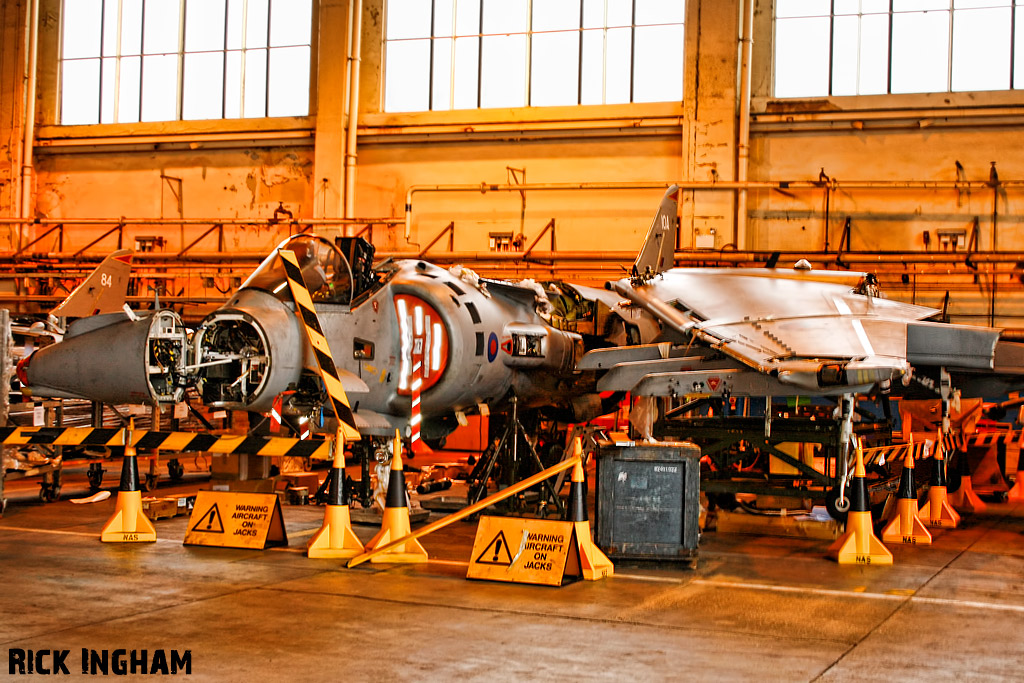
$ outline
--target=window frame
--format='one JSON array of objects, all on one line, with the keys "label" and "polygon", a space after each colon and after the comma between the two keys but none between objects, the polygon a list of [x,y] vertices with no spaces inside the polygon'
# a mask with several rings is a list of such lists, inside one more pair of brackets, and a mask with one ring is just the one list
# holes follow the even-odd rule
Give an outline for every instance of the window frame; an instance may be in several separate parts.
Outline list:
[{"label": "window frame", "polygon": [[[383,0],[384,11],[381,23],[378,114],[389,117],[422,117],[433,118],[438,115],[476,119],[471,113],[499,110],[513,112],[566,109],[634,108],[638,111],[651,106],[661,109],[666,105],[680,107],[686,92],[687,42],[686,32],[689,26],[686,13],[688,3],[681,0],[684,14],[682,22],[662,22],[651,24],[637,24],[636,0],[631,2],[629,26],[608,26],[607,18],[604,26],[597,28],[584,28],[584,0],[579,1],[580,17],[577,28],[533,30],[533,0],[527,0],[526,30],[507,33],[484,33],[484,14],[485,0],[478,0],[478,33],[466,34],[436,35],[436,0],[430,0],[430,20],[429,35],[411,38],[388,38],[387,12],[389,8],[387,0]],[[636,100],[636,28],[679,26],[683,32],[679,88],[680,96],[678,100]],[[628,28],[630,32],[629,69],[629,102],[606,102],[607,79],[602,75],[602,103],[583,103],[584,37],[586,31],[599,32],[606,36],[609,29]],[[576,68],[576,102],[566,104],[533,104],[534,96],[532,66],[534,55],[533,38],[536,34],[574,33],[578,36]],[[524,87],[525,95],[523,105],[506,106],[500,105],[483,106],[482,68],[485,38],[498,37],[509,35],[525,35]],[[429,60],[426,109],[387,110],[388,44],[423,40],[429,43]],[[450,107],[434,108],[435,84],[434,57],[438,40],[461,39],[477,39],[475,67],[476,67],[475,106],[461,108],[454,105],[455,80],[452,74],[448,87]],[[605,65],[608,55],[605,50],[601,64]],[[454,64],[449,72],[454,73]]]},{"label": "window frame", "polygon": [[[828,14],[806,15],[782,18],[820,18],[829,20],[827,92],[801,95],[776,95],[778,23],[776,0],[772,0],[772,11],[768,13],[770,48],[766,53],[767,91],[763,98],[775,103],[841,99],[845,101],[857,100],[872,103],[889,99],[902,101],[931,100],[937,97],[943,98],[945,104],[953,107],[979,105],[978,98],[999,104],[1019,101],[1015,94],[1024,95],[1024,84],[1014,88],[1016,47],[1016,34],[1024,30],[1024,22],[1017,22],[1018,9],[1024,17],[1024,0],[1009,0],[1010,21],[1008,63],[1008,87],[988,90],[953,90],[955,14],[959,12],[968,12],[989,8],[967,7],[956,8],[953,0],[948,0],[947,8],[932,10],[895,10],[893,1],[889,0],[889,11],[836,15],[835,0],[831,0]],[[948,12],[948,54],[944,90],[930,90],[911,92],[893,91],[893,15],[924,13],[929,11]],[[886,73],[886,91],[881,93],[834,94],[835,65],[835,25],[837,17],[862,17],[876,14],[887,17],[887,43],[885,47]],[[866,108],[885,106],[870,104]]]},{"label": "window frame", "polygon": [[[52,60],[53,69],[41,72],[39,81],[42,103],[41,110],[43,121],[38,130],[40,139],[86,136],[159,135],[173,128],[176,132],[211,131],[211,125],[220,131],[271,130],[288,130],[308,128],[316,113],[319,37],[319,0],[311,0],[311,19],[309,49],[309,83],[306,115],[266,115],[272,103],[270,89],[266,88],[263,99],[263,116],[223,117],[228,104],[225,94],[227,83],[222,79],[221,118],[182,118],[185,106],[185,62],[187,55],[217,53],[240,52],[244,56],[246,50],[228,48],[226,39],[223,49],[185,51],[185,27],[187,0],[180,0],[179,11],[180,21],[177,41],[177,52],[168,54],[176,55],[177,73],[175,88],[175,119],[141,120],[143,71],[141,61],[146,56],[144,46],[140,45],[140,88],[138,97],[139,121],[103,121],[102,79],[98,82],[101,91],[97,96],[99,122],[62,123],[64,62],[64,25],[63,8],[66,0],[43,0],[42,10],[57,18],[52,23],[44,22],[40,34],[40,62]],[[267,45],[260,49],[266,50],[267,82],[270,77],[269,59],[271,50],[290,46],[269,46],[270,16],[274,0],[267,0]],[[100,61],[100,80],[105,59],[122,60],[123,55],[103,56],[102,36],[98,56],[80,57]],[[101,22],[105,3],[119,0],[100,0]],[[118,98],[116,87],[110,96]],[[244,112],[244,100],[239,105]]]}]

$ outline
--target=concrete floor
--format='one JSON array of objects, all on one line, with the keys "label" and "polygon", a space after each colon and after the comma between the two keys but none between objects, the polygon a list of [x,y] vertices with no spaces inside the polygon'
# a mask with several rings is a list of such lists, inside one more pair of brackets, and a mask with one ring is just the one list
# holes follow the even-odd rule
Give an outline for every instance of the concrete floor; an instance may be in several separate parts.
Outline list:
[{"label": "concrete floor", "polygon": [[[339,561],[306,559],[303,546],[322,520],[322,508],[284,506],[290,547],[263,551],[183,547],[186,517],[157,522],[157,544],[119,545],[99,543],[99,530],[113,508],[113,500],[81,507],[65,500],[46,505],[15,499],[0,522],[0,642],[4,649],[68,649],[70,675],[81,678],[80,649],[191,650],[193,680],[239,681],[262,680],[344,681],[417,680],[724,680],[765,681],[934,680],[1011,681],[1024,676],[1024,505],[995,504],[954,531],[937,531],[934,546],[896,547],[894,567],[840,566],[824,557],[828,542],[705,533],[697,571],[618,564],[614,578],[553,588],[469,581],[464,576],[476,525],[460,522],[423,540],[432,560],[420,565],[369,565],[348,571]],[[367,540],[376,529],[357,525],[358,536]]]}]

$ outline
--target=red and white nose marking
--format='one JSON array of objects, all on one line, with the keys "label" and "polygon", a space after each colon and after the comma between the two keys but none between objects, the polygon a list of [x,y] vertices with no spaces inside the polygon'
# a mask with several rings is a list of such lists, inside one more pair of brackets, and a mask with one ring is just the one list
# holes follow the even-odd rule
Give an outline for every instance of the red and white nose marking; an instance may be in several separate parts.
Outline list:
[{"label": "red and white nose marking", "polygon": [[411,445],[414,452],[419,452],[425,449],[420,439],[421,415],[421,392],[431,387],[441,378],[448,361],[448,335],[439,315],[435,309],[418,297],[402,294],[394,297],[401,341],[398,394],[410,395],[412,404],[410,421]]}]

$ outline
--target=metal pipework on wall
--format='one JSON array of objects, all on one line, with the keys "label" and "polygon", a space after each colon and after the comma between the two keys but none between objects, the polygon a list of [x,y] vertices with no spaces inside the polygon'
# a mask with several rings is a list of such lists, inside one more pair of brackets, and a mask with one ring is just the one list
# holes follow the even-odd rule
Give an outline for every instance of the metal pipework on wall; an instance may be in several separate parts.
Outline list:
[{"label": "metal pipework on wall", "polygon": [[[879,190],[947,190],[966,191],[994,188],[991,181],[894,181],[872,180],[839,181],[831,178],[827,180],[767,181],[684,181],[650,182],[568,183],[540,183],[516,185],[495,183],[416,185],[409,186],[406,193],[405,239],[410,240],[413,214],[413,195],[417,193],[498,192],[663,189],[675,183],[681,190],[745,192],[751,190],[780,190],[784,191],[824,189],[829,191],[874,189]],[[999,180],[997,187],[1008,188],[1024,187],[1024,180]]]},{"label": "metal pipework on wall", "polygon": [[[27,11],[26,24],[26,66],[24,100],[23,138],[21,155],[22,161],[20,178],[21,192],[19,215],[24,220],[32,215],[33,202],[34,152],[36,87],[36,74],[38,62],[38,42],[39,0],[30,0]],[[19,231],[19,241],[21,236]]]},{"label": "metal pipework on wall", "polygon": [[[109,231],[76,252],[69,254],[60,253],[59,258],[82,256],[110,235],[116,233],[119,245],[123,237],[123,229],[130,226],[209,226],[209,230],[189,244],[181,243],[178,255],[184,257],[186,251],[193,259],[198,255],[190,249],[219,227],[222,234],[224,226],[245,227],[264,227],[291,228],[290,232],[303,232],[318,228],[336,228],[340,236],[348,233],[347,226],[357,227],[362,225],[364,233],[376,225],[384,226],[401,224],[404,218],[355,218],[287,219],[191,218],[50,218],[27,221],[17,218],[0,218],[0,225],[16,225],[19,231],[17,244],[22,245],[24,229],[34,226],[49,229],[34,240],[7,255],[0,254],[0,259],[19,256],[50,233],[59,232],[59,249],[63,249],[63,229],[71,226],[110,227]],[[249,254],[232,252],[230,257],[252,258],[252,254],[266,254],[263,250]],[[203,258],[224,258],[224,252],[215,252],[211,255],[204,253]]]},{"label": "metal pipework on wall", "polygon": [[[740,55],[740,88],[738,121],[736,181],[745,183],[748,179],[750,138],[751,84],[751,71],[753,35],[754,0],[744,0],[742,27],[739,39]],[[737,189],[734,235],[733,243],[740,248],[745,248],[747,239],[747,189]]]},{"label": "metal pipework on wall", "polygon": [[362,0],[350,0],[348,72],[347,86],[348,114],[344,168],[345,178],[344,214],[347,219],[353,217],[355,212],[355,188],[360,81],[362,14]]}]

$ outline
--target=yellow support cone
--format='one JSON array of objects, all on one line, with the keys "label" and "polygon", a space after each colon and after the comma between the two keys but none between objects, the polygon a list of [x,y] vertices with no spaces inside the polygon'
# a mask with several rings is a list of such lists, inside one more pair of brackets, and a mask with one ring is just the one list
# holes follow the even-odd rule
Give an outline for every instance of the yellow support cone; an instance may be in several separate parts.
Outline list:
[{"label": "yellow support cone", "polygon": [[915,544],[931,544],[932,536],[918,514],[918,504],[917,493],[914,477],[914,445],[911,441],[900,477],[896,514],[884,528],[881,537],[883,542],[892,543]]},{"label": "yellow support cone", "polygon": [[960,486],[956,491],[948,495],[948,501],[956,511],[966,513],[981,513],[987,509],[987,505],[982,501],[974,490],[966,451],[960,450],[957,455],[958,465],[958,471],[960,475]]},{"label": "yellow support cone", "polygon": [[142,511],[141,489],[135,448],[132,444],[132,433],[134,429],[134,420],[130,419],[128,428],[124,432],[124,453],[120,483],[114,513],[104,526],[99,539],[103,542],[153,542],[157,541],[155,527]]},{"label": "yellow support cone", "polygon": [[856,453],[856,465],[849,492],[851,505],[846,524],[846,532],[829,548],[829,555],[841,564],[868,564],[891,565],[894,561],[891,553],[874,533],[866,482],[866,474],[861,446],[857,446]]},{"label": "yellow support cone", "polygon": [[[365,547],[368,552],[388,544],[392,541],[408,536],[411,532],[408,497],[403,468],[401,440],[397,432],[393,444],[393,453],[381,529]],[[369,561],[373,563],[410,563],[425,562],[429,559],[427,553],[417,539],[411,539],[393,548],[373,556]]]},{"label": "yellow support cone", "polygon": [[364,547],[352,529],[349,504],[349,492],[345,480],[344,435],[343,428],[338,428],[333,445],[334,455],[328,488],[328,497],[323,525],[307,543],[307,556],[311,558],[334,558],[349,559],[363,553]]},{"label": "yellow support cone", "polygon": [[1006,498],[1006,502],[1024,502],[1024,472],[1019,469],[1014,485],[1008,492]]},{"label": "yellow support cone", "polygon": [[[578,461],[572,470],[570,492],[566,513],[566,521],[573,522],[575,542],[579,550],[580,567],[584,580],[594,581],[613,575],[614,566],[607,556],[594,544],[592,540],[584,488],[584,472],[581,461]],[[583,454],[580,437],[575,437],[573,444],[574,456],[579,457]]]},{"label": "yellow support cone", "polygon": [[926,502],[920,508],[919,515],[927,526],[943,528],[957,528],[961,517],[950,505],[947,498],[946,474],[945,469],[946,463],[943,452],[941,434],[936,441],[936,449],[934,467]]}]

